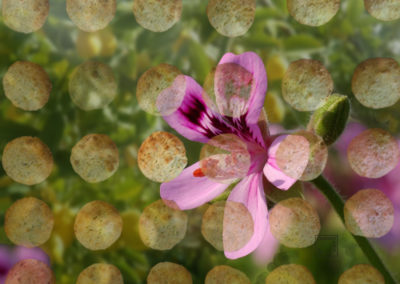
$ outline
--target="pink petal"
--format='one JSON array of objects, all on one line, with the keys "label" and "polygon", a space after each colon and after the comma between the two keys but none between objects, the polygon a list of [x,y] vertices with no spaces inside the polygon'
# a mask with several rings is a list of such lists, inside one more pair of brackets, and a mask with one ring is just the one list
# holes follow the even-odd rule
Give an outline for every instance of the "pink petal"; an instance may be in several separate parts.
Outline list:
[{"label": "pink petal", "polygon": [[265,265],[271,262],[273,259],[279,247],[279,241],[274,237],[270,231],[269,225],[268,227],[267,225],[267,229],[262,240],[260,244],[254,252],[253,255],[255,262],[260,265]]},{"label": "pink petal", "polygon": [[[185,80],[181,87],[184,88],[184,92],[183,99],[177,101],[181,102],[179,107],[175,106],[176,110],[171,114],[164,116],[163,117],[166,122],[180,134],[190,140],[205,143],[211,138],[219,134],[232,132],[231,128],[218,113],[214,112],[210,107],[208,107],[202,96],[203,89],[194,79],[188,76],[184,76]],[[179,81],[182,81],[182,77],[178,76]]]},{"label": "pink petal", "polygon": [[39,260],[47,264],[48,265],[50,265],[50,261],[49,257],[42,249],[37,247],[33,248],[28,248],[20,246],[19,246],[15,249],[14,253],[15,257],[19,260],[18,261],[25,259],[34,259]]},{"label": "pink petal", "polygon": [[288,190],[297,180],[291,177],[290,177],[283,172],[279,167],[276,162],[276,153],[280,144],[288,135],[281,135],[274,140],[269,149],[268,154],[268,160],[263,169],[264,174],[269,181],[276,187],[283,190]]},{"label": "pink petal", "polygon": [[265,199],[262,182],[262,173],[257,173],[248,176],[241,181],[232,191],[227,201],[239,202],[245,205],[252,217],[254,222],[254,232],[249,242],[242,248],[233,252],[229,252],[225,251],[225,255],[227,258],[234,259],[242,257],[249,254],[257,248],[261,242],[263,238],[268,225],[267,221],[268,211]]},{"label": "pink petal", "polygon": [[247,110],[246,120],[248,125],[253,125],[257,124],[262,108],[263,110],[265,96],[267,88],[267,76],[263,62],[259,56],[253,52],[246,52],[239,55],[236,55],[232,53],[228,53],[223,56],[218,65],[223,64],[232,63],[237,64],[244,68],[253,75],[253,80],[251,89],[250,96],[247,103]]},{"label": "pink petal", "polygon": [[1,244],[0,245],[0,276],[3,271],[5,272],[8,270],[18,261],[13,254],[11,247]]},{"label": "pink petal", "polygon": [[171,200],[175,202],[181,210],[186,210],[198,207],[210,201],[220,195],[229,185],[225,183],[218,183],[206,177],[195,177],[193,172],[200,168],[200,162],[197,162],[183,171],[178,177],[171,181],[166,183],[162,183],[160,187],[160,194],[162,199],[167,200]]},{"label": "pink petal", "polygon": [[264,168],[264,174],[269,181],[276,187],[283,190],[288,190],[296,181],[296,179],[294,179],[288,176],[282,172],[276,164],[275,162],[269,160],[266,164]]},{"label": "pink petal", "polygon": [[286,130],[279,124],[269,124],[269,132],[271,136],[277,135],[278,136],[280,134],[284,133]]}]

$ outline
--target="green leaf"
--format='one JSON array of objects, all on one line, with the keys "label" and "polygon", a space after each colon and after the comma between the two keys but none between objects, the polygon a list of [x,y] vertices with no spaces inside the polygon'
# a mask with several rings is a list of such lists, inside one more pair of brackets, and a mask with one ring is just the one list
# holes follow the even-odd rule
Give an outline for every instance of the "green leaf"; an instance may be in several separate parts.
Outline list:
[{"label": "green leaf", "polygon": [[277,18],[281,18],[285,16],[286,14],[287,13],[283,13],[283,11],[276,8],[266,7],[261,7],[256,9],[255,18],[254,22],[261,21],[265,21],[266,19]]},{"label": "green leaf", "polygon": [[42,131],[40,135],[40,137],[45,144],[53,151],[57,149],[60,142],[62,138],[65,123],[64,122],[62,116],[59,112],[52,112],[48,117]]},{"label": "green leaf", "polygon": [[203,46],[198,43],[194,41],[190,41],[189,54],[190,61],[191,63],[191,67],[193,70],[195,74],[196,78],[198,82],[203,82],[210,71],[211,69],[211,65],[210,60],[204,50]]},{"label": "green leaf", "polygon": [[312,36],[308,34],[296,34],[298,35],[294,35],[287,38],[283,41],[283,45],[286,50],[295,50],[314,49],[319,48],[323,46],[323,44],[319,40]]},{"label": "green leaf", "polygon": [[256,33],[244,39],[241,43],[249,48],[268,48],[277,47],[281,46],[281,41],[278,39],[268,35],[264,33]]}]

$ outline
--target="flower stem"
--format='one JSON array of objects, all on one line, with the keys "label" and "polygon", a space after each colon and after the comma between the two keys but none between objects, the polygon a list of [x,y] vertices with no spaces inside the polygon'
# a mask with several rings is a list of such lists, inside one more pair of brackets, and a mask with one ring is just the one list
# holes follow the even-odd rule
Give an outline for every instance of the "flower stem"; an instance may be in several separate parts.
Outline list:
[{"label": "flower stem", "polygon": [[[395,284],[397,283],[393,276],[383,262],[375,250],[370,242],[367,238],[353,235],[355,240],[371,264],[381,272],[385,279],[385,283],[390,284]],[[329,201],[341,219],[344,224],[344,201],[342,198],[332,185],[321,175],[319,177],[311,181],[325,196]]]}]

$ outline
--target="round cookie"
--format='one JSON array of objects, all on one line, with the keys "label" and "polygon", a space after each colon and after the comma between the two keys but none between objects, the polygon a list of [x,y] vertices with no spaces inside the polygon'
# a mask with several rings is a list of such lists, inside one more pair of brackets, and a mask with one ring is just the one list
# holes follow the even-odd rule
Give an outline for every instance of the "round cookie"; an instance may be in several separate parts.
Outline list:
[{"label": "round cookie", "polygon": [[352,77],[352,91],[359,102],[363,105],[369,108],[377,109],[389,107],[395,104],[400,98],[400,66],[393,58],[371,58],[364,61],[357,66]]},{"label": "round cookie", "polygon": [[316,240],[320,230],[320,222],[318,214],[314,208],[306,201],[300,198],[289,198],[280,202],[273,207],[269,214],[269,222],[272,235],[285,246],[295,248],[303,248],[312,245]]},{"label": "round cookie", "polygon": [[207,8],[207,14],[211,25],[221,34],[228,37],[235,37],[243,35],[248,31],[253,23],[255,16],[256,4],[256,0],[209,0]]},{"label": "round cookie", "polygon": [[133,12],[137,22],[143,27],[148,30],[155,32],[162,32],[166,31],[172,27],[175,23],[179,21],[181,16],[182,10],[182,0],[135,0],[133,3]]},{"label": "round cookie", "polygon": [[325,24],[331,20],[335,16],[339,10],[340,6],[340,0],[287,0],[287,5],[289,13],[295,18],[295,20],[302,24],[310,26],[320,26]]},{"label": "round cookie", "polygon": [[75,172],[84,180],[91,183],[95,183],[103,181],[109,178],[117,171],[119,164],[119,154],[118,149],[114,142],[106,135],[102,134],[89,134],[84,137],[73,147],[71,152],[70,161]]},{"label": "round cookie", "polygon": [[121,235],[123,224],[122,219],[118,212],[114,207],[107,203],[102,201],[92,201],[83,206],[76,216],[74,226],[74,230],[76,237],[81,244],[88,249],[93,250],[103,250],[111,246]]},{"label": "round cookie", "polygon": [[104,263],[97,263],[92,265],[91,265],[85,269],[79,274],[76,284],[123,284],[123,278],[121,273],[117,267],[113,265]]},{"label": "round cookie", "polygon": [[74,24],[80,29],[87,32],[94,32],[105,28],[111,21],[114,17],[116,12],[116,0],[84,0],[86,1],[78,0],[66,0],[66,10],[68,15]]},{"label": "round cookie", "polygon": [[4,23],[10,28],[18,32],[25,33],[31,33],[36,31],[40,29],[44,24],[46,20],[49,13],[49,0],[2,0],[2,14]]},{"label": "round cookie", "polygon": [[181,173],[187,164],[186,150],[183,143],[175,136],[167,132],[159,131],[152,134],[143,142],[138,151],[138,165],[142,173],[149,179],[161,183],[171,181]]},{"label": "round cookie", "polygon": [[35,137],[23,136],[10,141],[4,148],[2,159],[2,164],[5,171],[8,176],[15,181],[27,185],[33,185],[41,183],[50,175],[53,168],[53,158],[50,150],[40,139]]},{"label": "round cookie", "polygon": [[11,205],[6,212],[5,216],[4,229],[8,238],[16,245],[28,247],[30,248],[39,246],[45,243],[50,238],[54,224],[54,217],[52,211],[45,202],[33,197],[26,197],[18,200]]},{"label": "round cookie", "polygon": [[52,90],[52,85],[46,71],[40,66],[34,63],[26,61],[17,61],[9,67],[3,78],[3,85],[5,96],[11,101],[14,106],[27,111],[35,111],[40,109],[48,102],[51,90]]},{"label": "round cookie", "polygon": [[316,110],[333,91],[333,81],[329,72],[319,61],[310,59],[301,59],[291,63],[288,68],[282,80],[282,95],[286,102],[299,111],[311,111]]}]

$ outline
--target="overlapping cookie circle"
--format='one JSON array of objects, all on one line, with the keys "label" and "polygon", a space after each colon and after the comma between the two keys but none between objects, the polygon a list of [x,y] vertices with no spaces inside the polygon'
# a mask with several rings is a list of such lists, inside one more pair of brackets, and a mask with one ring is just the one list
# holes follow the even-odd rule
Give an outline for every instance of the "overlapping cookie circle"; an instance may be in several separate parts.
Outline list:
[{"label": "overlapping cookie circle", "polygon": [[[169,262],[161,262],[152,267],[147,277],[147,283],[150,284],[166,283],[167,284],[192,284],[193,282],[192,277],[190,273],[186,268],[181,265],[175,263]],[[244,273],[239,270],[226,265],[219,265],[210,270],[207,274],[205,280],[205,284],[233,283],[242,284],[249,284],[251,283],[248,277]]]},{"label": "overlapping cookie circle", "polygon": [[41,261],[34,259],[25,259],[16,263],[11,269],[8,273],[4,283],[7,284],[12,284],[35,283],[42,283],[55,284],[55,277],[53,273],[48,265]]},{"label": "overlapping cookie circle", "polygon": [[[351,88],[354,95],[360,104],[368,108],[379,109],[390,107],[397,103],[400,99],[400,65],[394,58],[370,58],[360,63],[354,71],[351,83]],[[324,102],[331,95],[334,88],[334,83],[328,70],[319,61],[311,59],[300,59],[295,61],[291,62],[282,79],[282,95],[285,101],[298,111],[313,111],[321,107]]]},{"label": "overlapping cookie circle", "polygon": [[[206,207],[204,213],[201,218],[201,232],[205,240],[218,250],[231,251],[236,251],[246,245],[253,235],[254,227],[254,223],[251,214],[243,204],[229,201],[220,201]],[[139,235],[144,245],[152,249],[164,251],[169,250],[176,246],[185,238],[189,225],[189,215],[186,211],[181,211],[174,202],[165,200],[159,200],[150,204],[144,209],[139,218]]]},{"label": "overlapping cookie circle", "polygon": [[[2,157],[2,165],[8,176],[15,181],[27,185],[33,185],[41,183],[51,174],[53,167],[53,157],[51,151],[46,144],[36,137],[23,136],[9,142],[4,149]],[[3,78],[3,85],[5,96],[11,101],[14,106],[27,111],[36,111],[42,108],[48,102],[52,86],[49,77],[44,69],[38,65],[27,61],[18,61],[10,66]],[[117,84],[111,69],[103,63],[91,61],[87,61],[75,69],[70,76],[69,91],[72,101],[80,108],[86,111],[103,108],[113,100],[117,93]],[[89,134],[73,147],[71,155],[71,163],[75,171],[85,180],[89,182],[100,182],[112,176],[117,170],[119,163],[119,153],[116,145],[108,136],[100,134]]]},{"label": "overlapping cookie circle", "polygon": [[[53,167],[53,157],[49,147],[38,138],[25,136],[14,139],[4,147],[2,158],[2,165],[7,175],[13,180],[19,183],[27,185],[36,185],[46,180],[51,174]],[[95,183],[103,181],[109,178],[117,171],[119,164],[119,153],[116,145],[107,135],[101,134],[89,134],[81,139],[72,149],[70,159],[74,171],[84,180],[91,183]]]},{"label": "overlapping cookie circle", "polygon": [[103,284],[101,283],[108,284],[124,284],[123,278],[121,273],[117,267],[111,264],[103,263],[97,263],[91,265],[85,269],[79,274],[76,284]]},{"label": "overlapping cookie circle", "polygon": [[307,247],[313,244],[316,240],[320,230],[320,222],[318,214],[314,208],[306,201],[300,198],[289,198],[276,204],[270,212],[269,217],[270,230],[274,237],[287,247],[291,247],[300,248]]},{"label": "overlapping cookie circle", "polygon": [[378,238],[387,234],[392,228],[394,221],[394,208],[391,201],[381,190],[375,189],[364,189],[359,191],[347,200],[344,207],[344,216],[346,228],[353,234],[370,238]]},{"label": "overlapping cookie circle", "polygon": [[[329,22],[339,11],[341,2],[340,0],[287,0],[287,5],[290,15],[297,21],[302,24],[310,26],[320,26]],[[364,4],[366,9],[370,15],[379,20],[386,21],[392,21],[400,18],[400,4],[398,1],[386,0],[364,0]]]},{"label": "overlapping cookie circle", "polygon": [[[372,107],[384,107],[394,104],[400,96],[397,85],[398,67],[393,61],[380,59],[372,64],[363,64],[355,73],[353,80],[353,91],[362,104]],[[294,64],[287,75],[284,96],[287,101],[300,110],[313,110],[332,92],[333,84],[329,74],[318,62],[314,61],[307,65],[298,63],[299,67]],[[116,84],[111,72],[102,64],[90,62],[77,69],[70,82],[70,92],[72,100],[82,109],[89,110],[103,107],[112,101],[116,93]],[[114,173],[118,165],[118,152],[114,144],[108,137],[100,136],[96,136],[82,139],[74,148],[71,160],[75,171],[84,179],[90,182],[97,182],[105,179]],[[16,106],[26,110],[36,110],[40,108],[47,102],[51,88],[51,84],[43,70],[32,64],[21,63],[12,66],[4,80],[7,96]],[[96,205],[91,204],[84,207],[77,218],[76,225],[77,238],[92,249],[103,249],[113,243],[119,236],[122,224],[116,212],[106,204]],[[208,6],[207,13],[211,23],[218,32],[227,36],[237,36],[245,33],[251,25],[254,17],[255,5],[254,1],[247,1],[238,7],[238,1],[210,1]],[[161,155],[154,155],[157,159],[162,156],[167,167],[158,160],[151,161],[149,156],[145,157],[139,166],[145,175],[153,180],[161,176],[159,182],[171,180],[179,174],[186,165],[187,161],[184,148],[180,140],[169,134],[154,135],[156,140],[150,139],[148,145],[174,145],[175,151],[168,152],[164,150]],[[133,8],[137,21],[146,28],[155,31],[162,31],[168,29],[179,19],[182,9],[181,1],[140,1],[136,0]],[[91,1],[96,9],[76,9],[76,1],[67,1],[67,12],[76,25],[83,30],[90,31],[95,31],[103,28],[110,22],[115,13],[115,1],[105,1],[101,6],[99,1]],[[169,224],[156,224],[165,232],[171,229],[175,232],[179,232],[176,240],[171,240],[172,246],[184,237],[185,225],[187,218],[183,212],[170,207],[160,201],[155,205],[146,209],[141,218],[142,222],[142,234],[149,247],[160,246],[159,241],[154,239],[144,223],[155,220],[150,217],[169,210],[175,210],[172,215],[175,219],[176,226]],[[339,1],[322,1],[312,9],[324,9],[324,14],[306,10],[309,1],[288,1],[288,8],[292,15],[300,22],[310,25],[317,25],[324,24],[332,18],[339,8]],[[178,95],[168,108],[159,108],[171,92],[179,91],[185,83],[184,76],[174,69],[175,74],[163,85],[156,91],[166,91],[158,93],[150,102],[138,101],[143,105],[147,105],[151,111],[164,115],[171,113],[180,102],[182,97]],[[44,162],[31,171],[44,169],[41,173],[45,179],[51,171],[52,163],[45,145],[36,141],[27,155],[35,155]],[[88,232],[80,231],[80,227],[91,228],[87,223],[93,218],[101,222],[110,222],[112,230],[98,240],[94,241],[93,236],[84,236]],[[366,7],[372,15],[383,20],[392,20],[396,18],[395,9],[389,11],[373,1],[366,1]],[[301,69],[310,80],[316,78],[321,81],[311,86],[292,86],[296,79],[296,69]],[[363,81],[368,79],[371,74],[379,77],[382,84],[389,82],[390,90],[383,90],[382,86],[359,86]],[[34,241],[33,246],[46,239],[51,223],[47,208],[44,213],[36,214],[35,218],[46,219],[47,228],[43,228],[42,234],[47,235],[38,241]],[[22,172],[38,177],[37,173],[18,169],[19,165],[12,164],[9,168],[10,176],[17,181]],[[371,100],[373,96],[369,92],[376,89],[380,91],[379,95],[392,94],[383,106]],[[298,90],[305,93],[314,93],[310,101],[300,103],[291,95]],[[25,99],[19,96],[21,86],[30,86],[40,91]],[[30,3],[37,2],[44,7],[39,19],[35,19],[30,26],[34,28],[43,25],[43,14],[46,14],[46,3],[38,1],[24,1]],[[173,271],[182,271],[183,284],[191,282],[191,277],[183,269],[170,266],[165,273]],[[170,169],[170,157],[180,157],[175,170],[160,175],[164,169]],[[161,14],[157,16],[153,11],[166,5],[172,6],[168,10],[172,15]],[[8,25],[21,32],[31,32],[25,27],[19,27],[20,23],[13,23],[14,19],[10,19]],[[311,230],[303,233],[317,234],[319,230],[319,222],[314,218]],[[113,277],[120,279],[117,272],[113,269],[90,267],[94,271],[104,271],[109,270]],[[214,269],[209,279],[219,279],[221,271],[230,271],[230,269]],[[85,150],[97,147],[101,149],[85,160]],[[3,0],[3,14],[9,9],[22,9],[10,6],[10,1]],[[15,67],[22,67],[33,70],[25,79],[24,73]],[[20,214],[17,204],[10,212],[10,221],[15,214]],[[205,237],[212,243],[212,238],[208,234],[205,219],[203,219]],[[297,212],[298,206],[290,204],[289,211]],[[95,97],[86,99],[81,95],[87,92]],[[143,146],[143,153],[150,152],[153,148]],[[22,181],[27,184],[34,184],[41,181]],[[300,174],[294,170],[295,176],[304,176],[307,171]],[[305,215],[315,215],[313,211],[307,210]],[[11,228],[9,232],[19,235],[17,230]],[[284,162],[286,155],[282,153],[278,154]],[[170,74],[169,66],[165,66],[166,74]],[[151,168],[147,171],[155,176],[146,175],[146,167]],[[278,215],[286,212],[278,212],[280,206],[276,206],[276,211]],[[236,277],[246,280],[239,272]],[[23,141],[23,146],[34,144]],[[153,275],[162,268],[152,270]],[[9,163],[10,159],[6,160],[3,155],[4,163]],[[300,239],[300,246],[303,246],[304,239]],[[155,71],[162,74],[164,68]],[[229,23],[233,19],[240,19],[236,22]],[[149,81],[146,86],[155,86]],[[215,243],[215,247],[221,247],[220,243]],[[20,71],[23,76],[16,76]],[[311,138],[304,138],[310,143]],[[245,211],[240,216],[247,216]],[[279,229],[274,232],[279,236]],[[88,161],[95,161],[91,163],[84,164]],[[11,174],[16,169],[17,174]],[[217,171],[211,171],[210,176]],[[171,248],[171,243],[165,246]],[[320,173],[319,167],[315,172]],[[222,208],[229,207],[228,203]],[[297,200],[299,204],[305,202]],[[234,209],[240,211],[242,207]],[[291,169],[286,172],[290,175]],[[89,20],[81,22],[84,18]],[[9,5],[5,10],[4,5]],[[309,163],[304,166],[309,168]],[[313,179],[308,177],[303,180]],[[311,236],[307,234],[306,239]],[[307,228],[307,224],[302,229]],[[24,19],[26,23],[30,22]]]},{"label": "overlapping cookie circle", "polygon": [[373,266],[366,264],[359,264],[350,268],[343,273],[340,277],[338,281],[338,284],[342,284],[363,283],[369,283],[384,284],[385,282],[383,275],[375,268]]},{"label": "overlapping cookie circle", "polygon": [[[39,110],[45,106],[49,99],[52,88],[52,84],[47,73],[40,65],[27,61],[17,61],[9,67],[3,78],[3,87],[5,95],[12,103],[16,107],[28,111],[35,111]],[[73,103],[83,110],[88,111],[102,108],[111,103],[117,94],[118,88],[116,80],[110,67],[100,62],[91,61],[87,61],[77,67],[70,76],[69,85],[69,93]]]},{"label": "overlapping cookie circle", "polygon": [[[54,217],[53,212],[45,202],[34,197],[27,197],[18,200],[11,205],[7,210],[5,216],[4,228],[7,236],[11,242],[17,245],[28,247],[37,247],[47,242],[52,234],[54,223]],[[75,222],[74,229],[77,240],[86,248],[92,250],[102,250],[109,247],[120,237],[123,223],[121,216],[113,206],[103,201],[96,200],[88,203],[82,207],[76,217]]]},{"label": "overlapping cookie circle", "polygon": [[400,67],[397,61],[391,58],[372,58],[364,61],[358,65],[354,72],[352,80],[352,90],[357,100],[363,105],[369,108],[378,109],[389,107],[395,104],[400,98]]},{"label": "overlapping cookie circle", "polygon": [[[256,7],[256,0],[209,0],[206,11],[210,24],[221,34],[228,37],[236,37],[245,34],[254,22]],[[134,0],[132,10],[137,23],[146,29],[155,32],[163,32],[171,28],[180,20],[183,8],[182,0]],[[30,33],[39,30],[44,24],[49,13],[49,0],[26,0],[20,1],[4,0],[2,7],[3,18],[6,25],[17,32]],[[76,0],[66,0],[66,7],[67,14],[71,20],[81,31],[94,32],[104,29],[111,22],[115,15],[117,6],[116,0],[89,0],[84,2]],[[310,26],[320,26],[326,24],[336,15],[340,7],[340,0],[287,0],[287,7],[290,14],[299,23]],[[384,21],[392,21],[400,18],[400,3],[389,0],[364,0],[366,10],[375,18]]]},{"label": "overlapping cookie circle", "polygon": [[[176,263],[168,262],[161,262],[152,267],[147,277],[147,284],[154,284],[163,283],[170,284],[193,284],[191,273],[183,266]],[[268,273],[264,283],[268,284],[287,283],[310,284],[315,284],[316,282],[312,274],[308,268],[302,265],[296,264],[285,264],[279,266]],[[358,264],[345,271],[340,277],[338,282],[339,284],[362,283],[385,283],[382,274],[376,269],[370,265],[364,264]],[[249,278],[242,271],[226,265],[218,265],[210,270],[207,274],[205,280],[205,284],[233,283],[242,284],[247,284],[251,283]]]},{"label": "overlapping cookie circle", "polygon": [[374,129],[367,129],[352,139],[347,149],[347,155],[350,166],[358,175],[369,178],[379,178],[384,176],[396,167],[400,159],[400,151],[399,146],[395,138],[386,130],[372,128]]},{"label": "overlapping cookie circle", "polygon": [[[49,266],[41,261],[34,259],[24,259],[24,260],[17,262],[8,273],[4,283],[9,284],[43,283],[52,284],[56,283],[54,274],[51,270]],[[98,283],[111,284],[109,283],[118,284],[123,284],[123,278],[119,269],[115,265],[104,263],[96,263],[91,265],[82,271],[79,275],[76,282],[78,284],[94,284]]]},{"label": "overlapping cookie circle", "polygon": [[[276,147],[270,152],[275,158],[278,167],[287,175],[295,179],[306,181],[314,179],[320,175],[325,167],[328,155],[327,147],[323,140],[311,130],[304,130],[280,137]],[[282,87],[285,100],[299,110],[309,111],[318,109],[333,92],[333,81],[327,70],[319,61],[304,59],[292,63],[283,79]],[[167,116],[175,112],[181,105],[188,79],[174,67],[166,64],[161,64],[145,72],[139,80],[137,95],[139,103],[144,110],[152,114]],[[247,242],[253,233],[252,219],[247,210],[235,205],[231,202],[218,202],[213,204],[206,210],[202,220],[202,233],[205,239],[218,250],[237,250]],[[200,156],[200,168],[192,174],[199,177],[205,176],[216,181],[230,183],[248,172],[249,160],[246,145],[234,134],[224,134],[213,137],[203,146]],[[280,202],[270,212],[271,233],[283,244],[290,247],[306,247],[314,243],[319,232],[320,226],[318,215],[312,207],[304,200],[298,198]],[[352,167],[358,174],[373,178],[379,177],[389,172],[398,162],[400,153],[396,141],[386,131],[373,129],[351,142],[349,149],[349,160]],[[144,141],[139,152],[139,166],[145,176],[157,182],[168,182],[181,173],[186,163],[184,148],[175,136],[157,131]],[[203,98],[214,111],[229,117],[242,114],[229,106],[230,98],[239,93],[245,101],[249,96],[247,81],[252,81],[252,75],[241,67],[234,64],[223,64],[212,70],[205,80]],[[159,224],[165,229],[155,229],[152,233],[173,229],[178,237],[166,247],[176,245],[184,236],[185,226],[177,226],[172,220],[167,224]],[[239,236],[234,230],[230,231],[229,220],[228,216],[234,216],[235,222],[244,222]],[[380,220],[385,227],[380,234],[386,234],[390,228],[390,209]],[[168,164],[175,158],[179,158],[182,162],[172,171]],[[226,93],[228,104],[219,104],[219,93]],[[154,234],[153,239],[168,240],[159,234]],[[160,243],[151,244],[148,241],[148,246],[156,248]],[[157,224],[156,217],[147,219]],[[227,83],[231,87],[228,94],[226,88]],[[231,158],[239,153],[240,158]],[[229,236],[237,242],[230,242]],[[175,141],[166,145],[168,140]],[[142,239],[151,239],[147,235]],[[300,220],[297,216],[305,217]],[[386,206],[390,208],[390,201]]]},{"label": "overlapping cookie circle", "polygon": [[[45,202],[33,197],[27,197],[18,200],[8,208],[6,212],[4,228],[7,236],[13,244],[28,247],[36,247],[46,243],[49,239],[52,233],[54,222],[53,212]],[[103,250],[108,248],[117,241],[121,234],[122,228],[122,218],[116,209],[111,205],[103,201],[96,201],[90,202],[81,208],[75,219],[74,229],[77,240],[86,248],[92,250]],[[33,259],[25,259],[15,264],[8,273],[5,283],[9,284],[24,283],[55,283],[55,278],[53,273],[50,268],[43,262]],[[98,263],[90,266],[82,271],[79,276],[76,283],[88,284],[89,283],[123,283],[122,275],[118,268],[113,265],[104,263]],[[102,282],[107,278],[107,282]]]},{"label": "overlapping cookie circle", "polygon": [[[53,212],[46,203],[34,197],[28,197],[17,200],[6,210],[4,227],[6,234],[10,241],[16,245],[28,247],[37,247],[42,245],[48,241],[52,233],[54,224],[54,219]],[[116,209],[111,205],[103,201],[96,201],[90,202],[81,208],[75,219],[74,229],[77,240],[86,248],[92,250],[103,250],[108,248],[117,241],[121,234],[122,228],[122,218]],[[14,266],[8,273],[5,283],[10,284],[21,283],[55,283],[55,278],[53,273],[49,267],[44,263],[40,261],[32,259],[26,259],[15,264]],[[92,265],[84,270],[78,277],[77,283],[103,283],[104,278],[112,280],[112,283],[123,283],[122,276],[118,269],[114,265],[100,263]]]},{"label": "overlapping cookie circle", "polygon": [[[191,284],[193,281],[190,273],[184,266],[170,262],[161,262],[152,267],[147,277],[147,284],[163,283],[169,284]],[[310,284],[316,283],[315,279],[307,267],[297,264],[287,264],[279,266],[270,272],[269,272],[265,280],[265,284],[287,283]],[[354,266],[343,273],[339,280],[338,284],[355,283],[384,283],[384,279],[380,272],[370,265],[364,264],[360,264]],[[230,283],[247,284],[251,283],[249,278],[242,271],[226,265],[220,265],[211,269],[207,274],[205,280],[204,284]]]},{"label": "overlapping cookie circle", "polygon": [[[250,27],[254,20],[256,4],[254,0],[247,0],[244,2],[240,0],[231,0],[227,1],[217,0],[210,0],[208,4],[207,11],[208,17],[212,26],[221,34],[232,37],[243,35]],[[169,29],[173,26],[180,20],[183,7],[182,0],[134,0],[132,10],[137,23],[146,29],[155,32],[163,32]],[[68,15],[71,20],[80,30],[88,32],[95,32],[103,29],[111,22],[115,15],[117,5],[116,0],[91,0],[82,2],[77,0],[66,0],[66,10]],[[30,33],[38,30],[43,26],[47,18],[49,11],[49,0],[25,0],[21,1],[3,0],[3,17],[7,26],[16,31],[24,33]]]},{"label": "overlapping cookie circle", "polygon": [[[332,92],[334,88],[332,79],[328,71],[319,61],[308,59],[303,59],[292,62],[289,66],[282,80],[282,94],[285,101],[299,111],[313,111],[326,108],[324,104],[333,96]],[[393,58],[372,58],[360,63],[355,70],[352,79],[352,90],[355,97],[361,104],[369,108],[380,109],[392,106],[400,100],[400,66]],[[347,154],[350,166],[358,175],[369,178],[379,178],[385,175],[395,168],[400,159],[399,145],[389,132],[381,129],[369,129],[360,134],[352,140],[347,150]],[[285,174],[293,178],[304,180],[310,180],[318,176],[326,161],[326,145],[320,143],[318,136],[313,137],[309,134],[303,133],[311,145],[320,145],[316,148],[311,147],[315,153],[310,153],[310,157],[313,157],[314,165],[304,169],[305,163],[304,157],[307,146],[302,142],[301,138],[293,136],[295,134],[288,135],[282,143],[276,153],[278,165]],[[309,178],[305,178],[307,171]],[[297,161],[295,164],[290,161]]]}]

